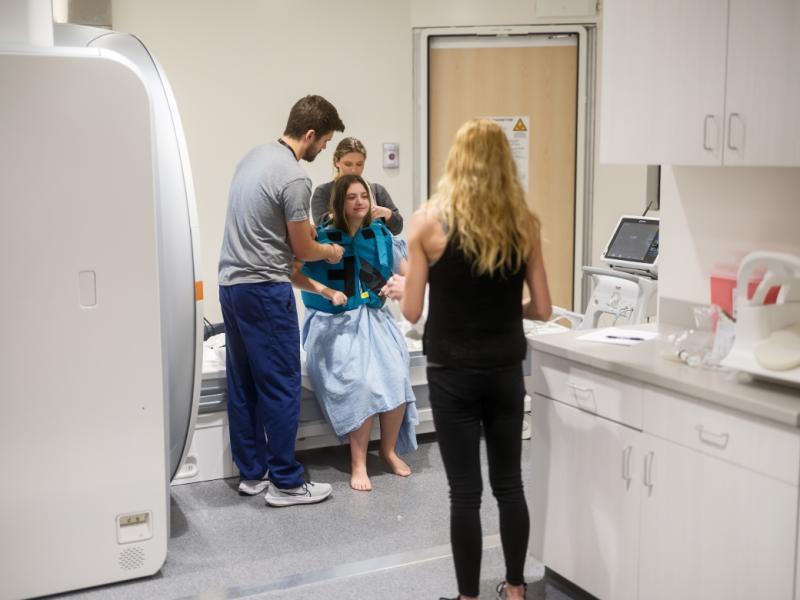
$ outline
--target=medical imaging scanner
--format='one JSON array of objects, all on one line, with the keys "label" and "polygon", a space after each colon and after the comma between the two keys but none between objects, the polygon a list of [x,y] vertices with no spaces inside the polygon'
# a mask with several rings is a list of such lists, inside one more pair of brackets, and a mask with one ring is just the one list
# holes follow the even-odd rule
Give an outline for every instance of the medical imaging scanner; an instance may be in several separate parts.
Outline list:
[{"label": "medical imaging scanner", "polygon": [[642,324],[655,315],[655,301],[657,290],[659,239],[659,217],[623,216],[619,221],[600,258],[611,268],[583,267],[583,272],[592,278],[592,291],[584,315],[554,307],[554,320],[567,319],[576,329],[589,329],[598,327],[600,319],[606,314],[613,319],[613,325],[621,318],[625,324]]},{"label": "medical imaging scanner", "polygon": [[165,561],[169,528],[169,484],[190,444],[199,395],[202,349],[202,287],[199,281],[195,201],[184,138],[173,95],[161,69],[143,45],[132,36],[101,29],[52,24],[49,1],[0,2],[0,130],[0,235],[3,290],[0,308],[8,343],[0,369],[3,385],[0,421],[2,494],[0,498],[2,545],[0,552],[0,599],[39,596],[149,575],[157,572]]}]

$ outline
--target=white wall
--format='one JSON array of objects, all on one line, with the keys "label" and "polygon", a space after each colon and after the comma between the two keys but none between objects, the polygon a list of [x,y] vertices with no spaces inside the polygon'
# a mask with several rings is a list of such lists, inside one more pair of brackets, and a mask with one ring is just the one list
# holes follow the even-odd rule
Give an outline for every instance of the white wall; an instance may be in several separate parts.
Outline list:
[{"label": "white wall", "polygon": [[754,250],[771,250],[787,252],[800,256],[800,168],[741,168],[665,167],[662,171],[661,210],[661,240],[659,296],[700,303],[710,303],[709,275],[720,264],[739,261],[745,254]]},{"label": "white wall", "polygon": [[[596,169],[595,184],[595,203],[592,220],[592,265],[607,267],[600,259],[600,255],[613,232],[620,217],[624,215],[641,215],[646,207],[647,166],[598,165]],[[657,216],[659,212],[651,210],[648,215]]]},{"label": "white wall", "polygon": [[[216,273],[230,180],[236,164],[250,147],[279,137],[292,103],[305,94],[318,93],[335,103],[346,126],[346,132],[363,140],[369,153],[365,176],[386,186],[406,219],[413,208],[413,82],[412,77],[413,27],[466,25],[531,24],[553,21],[550,17],[539,18],[546,7],[595,6],[585,0],[550,2],[527,0],[442,0],[434,3],[422,0],[359,0],[284,2],[273,0],[169,0],[113,0],[112,17],[114,29],[137,35],[160,62],[172,84],[185,129],[197,196],[206,300],[206,316],[214,322],[221,319],[217,298]],[[600,176],[600,192],[595,199],[595,217],[602,230],[593,237],[601,246],[620,213],[630,211],[619,206],[630,189],[623,169]],[[341,135],[336,136],[328,149],[312,164],[303,163],[316,185],[332,178],[331,153]],[[381,168],[381,143],[400,143],[400,169],[386,170]],[[634,191],[635,212],[642,203]],[[604,208],[606,190],[610,201],[608,212]],[[571,21],[593,21],[591,16]]]},{"label": "white wall", "polygon": [[[599,163],[599,141],[602,134],[600,123],[600,114],[602,110],[602,88],[603,78],[602,47],[604,31],[601,22],[598,28],[597,50],[598,60],[595,104],[596,108],[596,116],[594,199],[592,217],[591,264],[595,266],[608,267],[600,259],[601,253],[613,232],[620,216],[642,214],[647,206],[647,165],[607,165]],[[591,293],[590,288],[585,295]],[[654,211],[648,214],[658,214]]]},{"label": "white wall", "polygon": [[[217,299],[216,274],[230,180],[237,162],[253,145],[277,139],[283,130],[290,107],[299,98],[310,93],[322,94],[336,106],[349,134],[361,138],[369,151],[365,176],[385,185],[404,215],[411,212],[412,79],[411,74],[412,38],[407,3],[310,0],[304,2],[183,0],[118,0],[113,3],[113,28],[138,35],[162,65],[172,85],[185,129],[197,196],[207,316],[212,321],[221,320]],[[337,136],[313,164],[303,163],[315,184],[330,180],[332,151],[341,135]],[[381,169],[381,144],[388,141],[400,143],[401,168],[390,172]]]}]

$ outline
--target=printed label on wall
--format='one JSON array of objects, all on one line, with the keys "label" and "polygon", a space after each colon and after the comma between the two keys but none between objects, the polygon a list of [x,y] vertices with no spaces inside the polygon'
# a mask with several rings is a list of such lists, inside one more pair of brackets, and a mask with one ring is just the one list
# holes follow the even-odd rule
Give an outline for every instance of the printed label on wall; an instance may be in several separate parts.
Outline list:
[{"label": "printed label on wall", "polygon": [[516,165],[520,181],[524,192],[528,194],[529,188],[530,133],[530,116],[490,116],[485,118],[495,121],[503,128],[510,146]]}]

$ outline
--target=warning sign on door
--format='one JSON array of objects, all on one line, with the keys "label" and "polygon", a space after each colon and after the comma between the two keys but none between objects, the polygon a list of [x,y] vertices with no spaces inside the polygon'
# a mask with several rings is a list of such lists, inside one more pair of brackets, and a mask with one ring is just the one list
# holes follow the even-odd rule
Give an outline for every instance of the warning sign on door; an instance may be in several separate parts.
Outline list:
[{"label": "warning sign on door", "polygon": [[515,162],[520,181],[525,193],[529,191],[530,130],[530,116],[490,116],[485,118],[495,121],[503,128],[510,146]]}]

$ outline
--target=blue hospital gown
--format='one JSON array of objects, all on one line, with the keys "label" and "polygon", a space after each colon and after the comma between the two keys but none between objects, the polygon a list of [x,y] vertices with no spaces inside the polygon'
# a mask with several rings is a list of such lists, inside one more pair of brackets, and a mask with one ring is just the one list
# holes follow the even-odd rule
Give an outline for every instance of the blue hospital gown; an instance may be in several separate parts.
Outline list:
[{"label": "blue hospital gown", "polygon": [[[316,397],[329,423],[342,443],[347,439],[347,434],[359,428],[370,416],[392,410],[405,403],[406,409],[396,447],[397,454],[407,454],[417,448],[416,427],[419,421],[413,392],[409,378],[409,356],[404,336],[387,308],[370,308],[362,305],[353,310],[332,314],[307,308],[302,333],[303,346],[305,350],[307,372]],[[406,254],[405,241],[395,239],[393,246],[393,263],[396,269]]]}]

